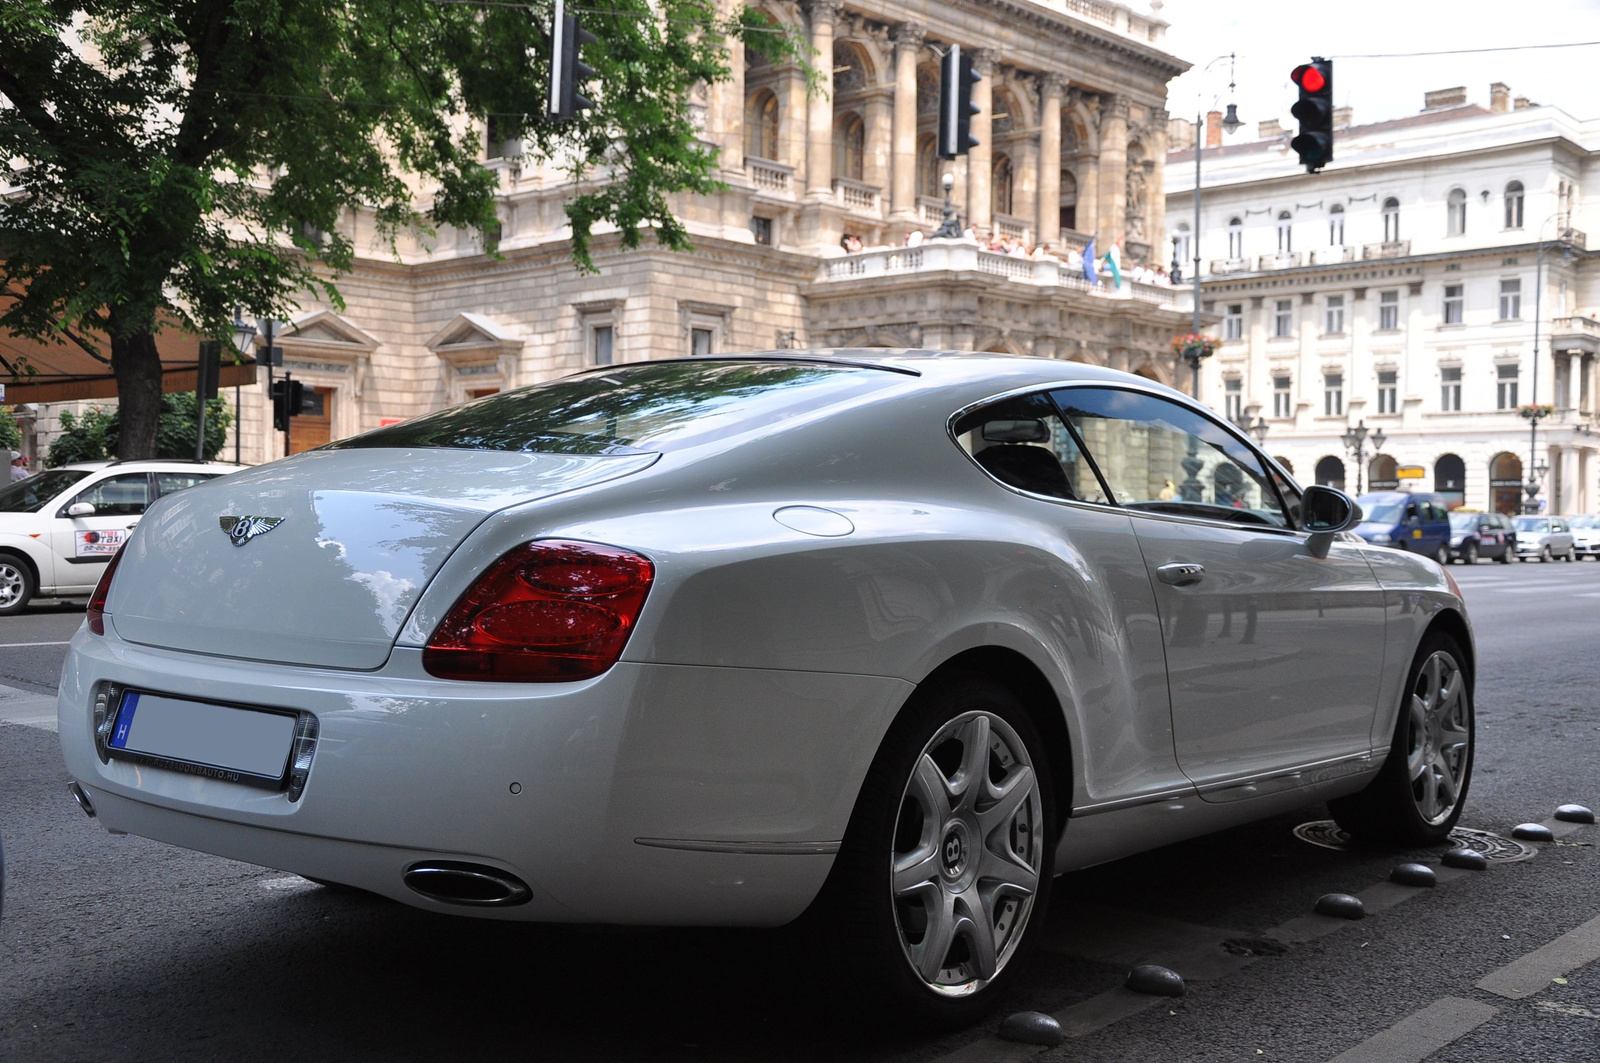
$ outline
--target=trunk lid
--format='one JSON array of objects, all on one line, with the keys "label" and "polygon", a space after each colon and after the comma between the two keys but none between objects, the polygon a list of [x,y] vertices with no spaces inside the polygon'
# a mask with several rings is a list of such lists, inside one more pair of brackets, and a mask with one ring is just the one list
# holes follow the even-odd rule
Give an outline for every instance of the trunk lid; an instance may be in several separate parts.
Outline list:
[{"label": "trunk lid", "polygon": [[[656,461],[656,454],[588,455],[398,448],[312,451],[184,490],[153,507],[126,548],[108,603],[107,615],[119,636],[131,642],[229,657],[351,669],[381,667],[408,613],[446,558],[488,515],[500,509],[638,472]],[[222,518],[282,518],[255,523],[255,534],[237,547]]]}]

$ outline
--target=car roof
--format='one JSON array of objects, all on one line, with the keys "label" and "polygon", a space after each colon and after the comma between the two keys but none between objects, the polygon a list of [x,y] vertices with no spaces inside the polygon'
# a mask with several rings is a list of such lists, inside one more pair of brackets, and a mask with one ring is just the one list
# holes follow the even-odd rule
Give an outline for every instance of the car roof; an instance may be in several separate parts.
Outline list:
[{"label": "car roof", "polygon": [[249,467],[241,464],[212,461],[208,462],[191,459],[167,459],[155,458],[70,463],[57,468],[86,471],[95,471],[115,467],[127,467],[133,471],[141,468],[159,471],[179,471],[198,468],[232,471],[240,470]]}]

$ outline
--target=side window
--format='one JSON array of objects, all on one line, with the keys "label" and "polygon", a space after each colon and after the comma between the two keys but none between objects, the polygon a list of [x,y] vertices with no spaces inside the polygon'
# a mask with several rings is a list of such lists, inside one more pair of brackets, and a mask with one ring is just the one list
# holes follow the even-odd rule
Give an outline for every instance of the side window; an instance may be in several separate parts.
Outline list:
[{"label": "side window", "polygon": [[159,493],[165,495],[191,487],[213,478],[215,474],[192,472],[156,472],[155,476]]},{"label": "side window", "polygon": [[1291,524],[1260,462],[1248,447],[1205,416],[1156,396],[1107,388],[1071,388],[1055,392],[1054,398],[1084,444],[1117,504],[1132,508],[1241,523],[1287,527]]},{"label": "side window", "polygon": [[1046,396],[1036,394],[997,402],[964,415],[953,428],[959,443],[983,469],[1000,481],[1018,489],[1062,499],[1104,503],[1106,499],[1095,474]]},{"label": "side window", "polygon": [[74,497],[69,505],[84,502],[94,505],[96,516],[136,516],[142,514],[150,501],[150,490],[147,474],[141,473],[112,477],[102,480]]},{"label": "side window", "polygon": [[1280,473],[1275,469],[1270,469],[1272,478],[1278,489],[1280,497],[1287,509],[1290,523],[1289,527],[1298,528],[1300,519],[1300,492]]}]

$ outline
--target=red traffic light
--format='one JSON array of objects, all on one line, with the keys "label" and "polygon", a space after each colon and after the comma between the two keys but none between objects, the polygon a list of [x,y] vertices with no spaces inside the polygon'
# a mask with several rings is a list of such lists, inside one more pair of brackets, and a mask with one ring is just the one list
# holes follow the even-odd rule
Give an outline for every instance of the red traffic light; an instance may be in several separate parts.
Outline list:
[{"label": "red traffic light", "polygon": [[1326,86],[1326,79],[1321,71],[1316,65],[1306,64],[1298,67],[1292,72],[1291,77],[1296,84],[1306,91],[1314,93],[1321,92]]}]

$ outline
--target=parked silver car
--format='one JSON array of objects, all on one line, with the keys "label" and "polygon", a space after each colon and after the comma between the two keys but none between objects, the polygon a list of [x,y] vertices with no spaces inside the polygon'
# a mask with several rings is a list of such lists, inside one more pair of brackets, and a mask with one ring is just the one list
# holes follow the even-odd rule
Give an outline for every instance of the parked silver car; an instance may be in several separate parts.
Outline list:
[{"label": "parked silver car", "polygon": [[1568,561],[1576,560],[1575,540],[1567,518],[1528,515],[1515,518],[1517,537],[1517,553],[1520,558],[1548,561],[1558,557]]},{"label": "parked silver car", "polygon": [[1583,557],[1593,556],[1600,560],[1600,515],[1576,515],[1567,519],[1573,534],[1575,550],[1578,556]]}]

